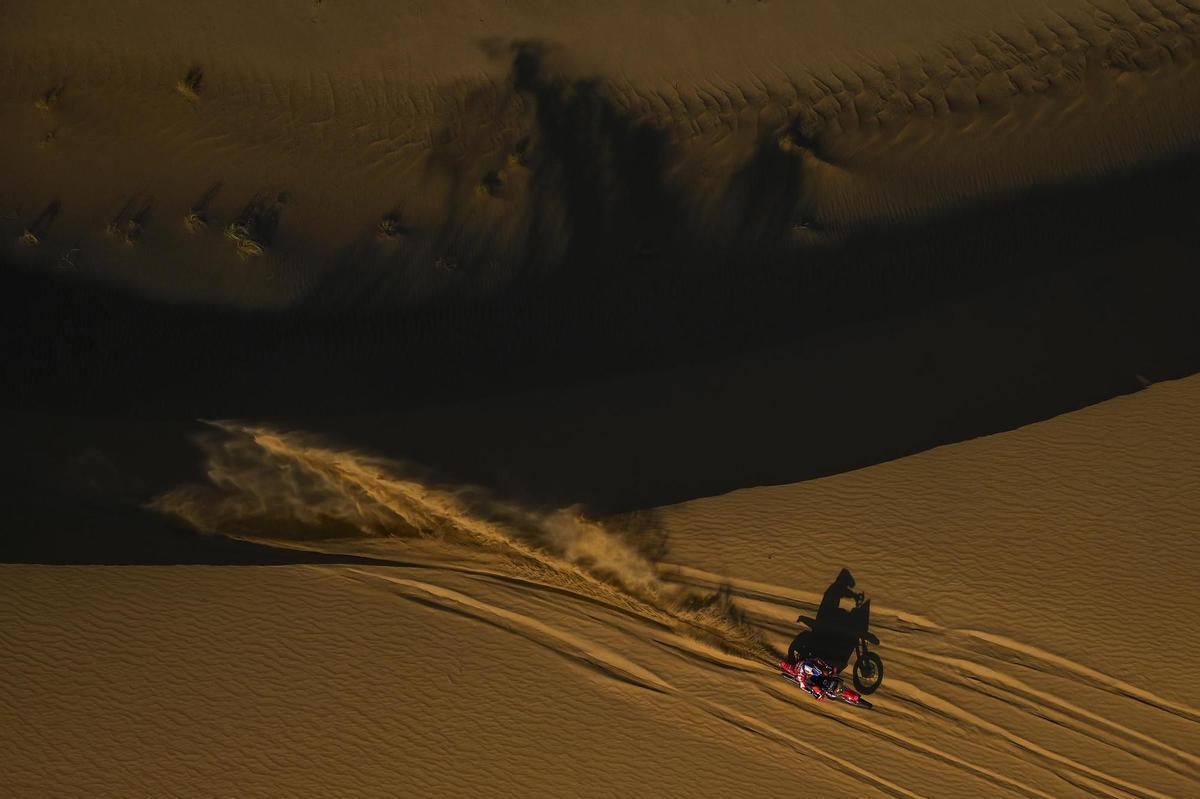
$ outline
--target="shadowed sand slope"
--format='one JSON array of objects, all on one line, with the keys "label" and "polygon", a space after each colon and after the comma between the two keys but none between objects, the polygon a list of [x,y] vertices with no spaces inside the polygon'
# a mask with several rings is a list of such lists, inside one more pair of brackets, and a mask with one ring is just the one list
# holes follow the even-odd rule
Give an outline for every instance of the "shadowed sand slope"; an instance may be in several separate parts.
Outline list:
[{"label": "shadowed sand slope", "polygon": [[[769,367],[734,367],[747,386],[741,397],[722,371],[648,383],[655,399],[635,408],[630,387],[601,390],[608,408],[586,407],[588,430],[541,398],[547,426],[467,405],[381,424],[431,423],[419,437],[402,430],[395,452],[470,480],[609,510],[660,504],[765,482],[794,482],[1041,419],[1200,367],[1195,309],[1198,204],[1196,14],[1194,1],[958,3],[951,18],[937,4],[677,3],[598,8],[519,2],[498,11],[473,3],[296,2],[266,6],[118,4],[102,19],[83,3],[15,3],[0,34],[1,260],[6,331],[0,401],[26,409],[171,418],[292,418],[406,412],[423,406],[774,350]],[[669,455],[719,411],[741,420],[714,439],[713,470],[702,476]],[[598,481],[647,430],[662,431],[664,459],[611,487]],[[604,469],[561,471],[542,455],[575,438]],[[806,421],[768,457],[751,458],[742,442],[771,440],[790,414]],[[473,469],[442,436],[486,439],[487,456]],[[538,439],[536,456],[508,465],[521,437]],[[785,454],[804,438],[819,440],[798,467]],[[866,420],[862,442],[842,447],[847,429]],[[881,410],[869,398],[882,394],[899,399]],[[359,427],[349,443],[374,443]]]},{"label": "shadowed sand slope", "polygon": [[[248,532],[271,520],[277,543],[371,556],[375,564],[214,567],[4,567],[0,588],[0,722],[7,780],[17,796],[146,795],[236,792],[240,795],[454,795],[485,790],[544,795],[761,795],[786,786],[822,796],[1185,796],[1200,776],[1200,699],[1177,665],[1196,661],[1195,594],[1185,590],[1199,557],[1194,540],[1198,381],[1169,383],[1048,422],[823,480],[741,492],[661,509],[659,527],[524,510],[471,490],[431,484],[400,463],[323,445],[313,436],[228,424],[205,445],[207,479],[163,493],[155,504],[201,528]],[[774,674],[773,657],[793,636],[797,612],[813,614],[825,585],[844,564],[873,597],[872,626],[888,671],[871,713],[809,700]],[[335,540],[312,538],[313,518],[356,534]]]}]

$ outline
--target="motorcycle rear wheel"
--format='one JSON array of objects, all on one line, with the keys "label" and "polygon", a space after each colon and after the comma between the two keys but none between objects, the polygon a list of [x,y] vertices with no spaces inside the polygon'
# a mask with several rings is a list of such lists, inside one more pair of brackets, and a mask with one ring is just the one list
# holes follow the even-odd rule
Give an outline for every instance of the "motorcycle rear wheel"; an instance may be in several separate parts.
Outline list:
[{"label": "motorcycle rear wheel", "polygon": [[867,651],[856,659],[853,669],[853,681],[856,688],[860,693],[866,695],[875,692],[883,682],[883,666],[881,658],[876,653]]}]

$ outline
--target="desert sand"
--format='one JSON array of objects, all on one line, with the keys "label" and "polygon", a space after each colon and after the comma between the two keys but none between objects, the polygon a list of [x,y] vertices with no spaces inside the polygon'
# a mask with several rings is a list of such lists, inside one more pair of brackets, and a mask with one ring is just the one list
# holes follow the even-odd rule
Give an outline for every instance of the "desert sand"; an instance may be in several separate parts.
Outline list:
[{"label": "desert sand", "polygon": [[[0,797],[616,796],[1177,797],[1200,795],[1200,644],[1197,639],[1200,502],[1200,7],[1195,0],[1043,0],[548,2],[281,0],[271,3],[10,2],[0,12],[0,660]],[[777,663],[843,567],[866,593],[886,675],[870,710],[814,700],[780,677]]]},{"label": "desert sand", "polygon": [[1200,12],[1191,0],[985,3],[856,4],[748,2],[591,5],[522,2],[495,9],[481,3],[292,2],[265,6],[114,3],[101,15],[88,2],[12,3],[0,39],[5,59],[0,85],[6,235],[13,242],[27,231],[39,239],[23,259],[48,270],[63,267],[158,298],[250,308],[329,303],[346,292],[393,304],[492,291],[526,274],[583,269],[578,247],[678,249],[694,261],[715,246],[761,244],[786,252],[820,250],[864,228],[912,221],[932,212],[1038,185],[1105,173],[1180,153],[1196,145],[1200,82],[1195,74]]},{"label": "desert sand", "polygon": [[[816,481],[747,490],[659,509],[655,525],[521,511],[472,492],[422,483],[397,463],[321,447],[308,435],[233,428],[209,441],[206,482],[178,488],[158,500],[199,527],[251,530],[270,512],[294,537],[273,542],[372,558],[372,562],[253,566],[4,566],[3,571],[3,747],[9,788],[16,796],[279,796],[501,793],[548,795],[759,795],[788,789],[833,796],[1187,796],[1200,776],[1200,697],[1180,664],[1194,663],[1196,537],[1200,382],[1192,377],[1015,431]],[[795,614],[813,611],[827,582],[847,563],[873,598],[872,622],[887,671],[873,711],[819,705],[779,678],[772,659],[796,631]],[[337,539],[309,539],[313,523],[358,534]]]}]

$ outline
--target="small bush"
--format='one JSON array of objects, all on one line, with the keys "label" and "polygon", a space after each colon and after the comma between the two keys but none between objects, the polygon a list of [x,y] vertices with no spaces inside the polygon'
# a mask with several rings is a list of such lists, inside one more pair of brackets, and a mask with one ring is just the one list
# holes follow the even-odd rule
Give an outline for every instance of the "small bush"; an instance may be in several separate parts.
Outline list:
[{"label": "small bush", "polygon": [[236,222],[230,224],[225,228],[224,236],[234,242],[236,251],[241,258],[256,257],[263,255],[265,251],[263,245],[254,239],[247,225]]},{"label": "small bush", "polygon": [[475,188],[476,195],[482,197],[494,197],[498,196],[500,190],[503,185],[504,181],[501,175],[498,171],[493,170],[485,174]]},{"label": "small bush", "polygon": [[203,213],[195,210],[191,210],[185,215],[183,220],[185,228],[188,232],[195,234],[204,231],[207,227],[207,219]]},{"label": "small bush", "polygon": [[203,84],[203,71],[198,67],[192,67],[184,78],[176,82],[175,87],[176,92],[192,103],[198,102]]},{"label": "small bush", "polygon": [[131,219],[126,221],[123,230],[123,241],[128,246],[133,246],[141,239],[143,232],[143,227],[140,221],[136,219]]},{"label": "small bush", "polygon": [[377,227],[377,236],[382,239],[396,239],[404,232],[397,213],[391,212],[382,217]]},{"label": "small bush", "polygon": [[47,90],[40,98],[35,101],[34,106],[37,109],[44,112],[49,112],[57,106],[61,97],[63,89],[63,85],[59,84]]}]

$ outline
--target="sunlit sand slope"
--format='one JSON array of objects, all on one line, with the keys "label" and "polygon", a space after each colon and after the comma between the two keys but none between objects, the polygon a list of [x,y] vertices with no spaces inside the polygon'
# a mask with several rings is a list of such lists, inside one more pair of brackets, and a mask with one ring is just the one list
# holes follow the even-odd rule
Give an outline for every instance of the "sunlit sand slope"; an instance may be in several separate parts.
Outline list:
[{"label": "sunlit sand slope", "polygon": [[943,447],[862,470],[795,485],[750,489],[665,509],[673,557],[688,563],[704,563],[727,576],[822,587],[842,565],[851,566],[864,586],[879,592],[886,583],[890,602],[954,626],[984,629],[1027,641],[1100,670],[1136,675],[1147,669],[1158,691],[1192,705],[1200,704],[1196,683],[1171,676],[1178,663],[1200,656],[1193,617],[1197,599],[1191,588],[1200,559],[1200,491],[1200,378],[1175,381],[1015,431]]},{"label": "sunlit sand slope", "polygon": [[[272,530],[278,543],[374,557],[376,562],[273,567],[4,567],[0,588],[0,731],[6,778],[17,796],[306,795],[450,795],[483,790],[542,795],[760,795],[787,786],[829,796],[1187,796],[1200,778],[1200,698],[1178,665],[1197,661],[1195,593],[1188,590],[1200,555],[1193,537],[1198,479],[1197,379],[1191,377],[1020,430],[809,483],[750,490],[664,509],[653,519],[589,521],[571,513],[521,510],[474,490],[435,485],[402,464],[323,446],[312,436],[228,424],[205,444],[210,484],[176,489],[155,504],[202,529]],[[887,671],[873,712],[815,703],[778,677],[772,662],[840,567],[849,566],[873,599],[872,624]]]},{"label": "sunlit sand slope", "polygon": [[[253,567],[85,568],[2,567],[0,715],[6,797],[310,796],[616,795],[736,794],[754,785],[782,784],[794,771],[792,759],[713,717],[697,716],[686,699],[632,684],[605,670],[602,642],[622,647],[619,616],[582,602],[445,572],[385,568],[366,575],[343,568]],[[836,792],[834,775],[816,775],[817,784]]]}]

